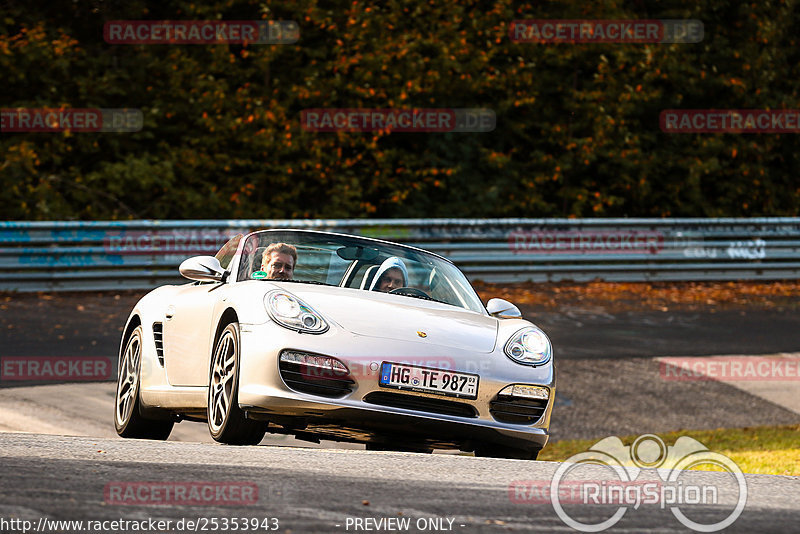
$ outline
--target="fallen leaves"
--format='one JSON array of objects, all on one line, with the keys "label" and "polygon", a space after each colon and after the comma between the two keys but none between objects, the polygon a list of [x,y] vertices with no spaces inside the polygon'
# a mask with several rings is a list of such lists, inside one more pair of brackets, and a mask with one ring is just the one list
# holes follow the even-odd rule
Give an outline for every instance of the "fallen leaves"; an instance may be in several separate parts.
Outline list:
[{"label": "fallen leaves", "polygon": [[764,282],[694,282],[628,283],[595,282],[583,283],[523,283],[507,285],[476,283],[474,287],[484,302],[491,298],[502,298],[518,305],[532,305],[545,309],[557,309],[563,306],[598,306],[610,311],[639,310],[664,310],[676,308],[687,310],[696,310],[712,308],[783,309],[800,309],[800,281],[786,281]]}]

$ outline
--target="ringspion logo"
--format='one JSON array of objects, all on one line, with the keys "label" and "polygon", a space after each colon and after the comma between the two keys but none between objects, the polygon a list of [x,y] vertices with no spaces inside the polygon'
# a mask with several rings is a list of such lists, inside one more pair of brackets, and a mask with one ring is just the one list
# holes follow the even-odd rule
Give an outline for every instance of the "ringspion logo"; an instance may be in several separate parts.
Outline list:
[{"label": "ringspion logo", "polygon": [[47,133],[64,132],[137,132],[143,128],[143,115],[140,109],[117,108],[0,108],[0,132],[4,133],[21,132]]},{"label": "ringspion logo", "polygon": [[150,44],[170,44],[175,45],[198,44],[292,44],[299,40],[299,25],[294,21],[176,21],[166,20],[162,21],[122,20],[106,22],[104,26],[104,39],[108,44],[123,45]]},{"label": "ringspion logo", "polygon": [[[728,527],[737,520],[746,505],[748,490],[743,472],[735,462],[725,455],[711,451],[697,440],[683,435],[670,447],[658,436],[647,434],[639,437],[628,447],[616,436],[606,438],[596,443],[587,451],[573,455],[560,464],[554,475],[547,493],[557,515],[569,527],[582,532],[599,532],[615,526],[628,511],[638,509],[643,505],[658,505],[662,510],[667,508],[684,527],[701,532],[715,532]],[[727,484],[722,485],[714,484],[712,479],[687,477],[686,472],[697,466],[713,466],[725,472],[735,480],[735,491]],[[604,520],[587,518],[581,507],[564,507],[573,503],[588,504],[613,504],[619,506],[612,516]],[[508,489],[513,502],[527,502],[542,498],[541,489],[531,485],[532,491],[526,494],[527,486],[513,483]],[[604,472],[613,472],[614,478],[597,479],[599,465]],[[657,473],[658,480],[640,480],[644,473]],[[719,515],[706,513],[712,507],[719,511]]]},{"label": "ringspion logo", "polygon": [[[656,504],[660,502],[663,483],[659,480],[651,480],[623,482],[616,480],[571,480],[559,484],[558,489],[559,494],[558,498],[561,503],[566,504],[625,504],[638,502],[642,504]],[[546,504],[551,502],[552,480],[518,480],[512,482],[508,488],[510,502],[517,504]]]}]

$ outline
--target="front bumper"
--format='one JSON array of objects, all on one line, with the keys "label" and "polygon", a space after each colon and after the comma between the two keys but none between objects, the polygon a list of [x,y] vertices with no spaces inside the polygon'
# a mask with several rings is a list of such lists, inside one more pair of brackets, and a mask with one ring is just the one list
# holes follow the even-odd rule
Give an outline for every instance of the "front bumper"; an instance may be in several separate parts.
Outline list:
[{"label": "front bumper", "polygon": [[[432,448],[458,448],[472,451],[476,444],[494,444],[523,449],[541,449],[546,443],[555,393],[555,378],[552,361],[540,367],[521,366],[507,358],[500,348],[489,354],[471,353],[417,340],[391,340],[353,334],[334,327],[322,335],[299,334],[269,322],[257,325],[242,324],[239,390],[239,405],[251,418],[269,421],[278,425],[270,430],[289,433],[308,439],[331,439],[339,441],[408,443],[423,444]],[[330,398],[299,392],[287,386],[279,371],[279,353],[285,349],[293,349],[336,358],[347,366],[353,380],[352,391],[337,398]],[[427,393],[414,393],[385,388],[378,384],[381,362],[390,362],[476,374],[480,376],[476,399],[453,398]],[[501,390],[510,384],[532,384],[550,388],[550,398],[540,418],[531,424],[512,424],[496,420],[490,410],[490,404]],[[411,396],[406,400],[421,401],[422,408],[396,407],[367,401],[376,398],[375,393]],[[424,404],[457,404],[466,415],[426,411]]]}]

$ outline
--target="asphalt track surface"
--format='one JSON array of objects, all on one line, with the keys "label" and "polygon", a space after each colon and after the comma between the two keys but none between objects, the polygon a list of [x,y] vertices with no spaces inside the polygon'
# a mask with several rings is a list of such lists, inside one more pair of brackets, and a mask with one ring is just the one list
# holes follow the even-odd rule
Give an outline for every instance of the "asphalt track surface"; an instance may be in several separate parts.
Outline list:
[{"label": "asphalt track surface", "polygon": [[[370,532],[353,527],[355,519],[411,518],[410,529],[373,529],[380,532],[459,532],[570,531],[550,503],[538,504],[513,497],[513,481],[550,481],[559,463],[487,459],[445,454],[424,455],[365,451],[361,446],[317,445],[269,434],[259,447],[226,447],[211,442],[204,424],[184,422],[176,426],[168,443],[116,439],[111,421],[114,383],[41,384],[0,383],[0,519],[114,520],[119,519],[278,518],[281,532]],[[799,423],[800,414],[721,382],[673,382],[660,379],[656,356],[719,354],[766,354],[800,350],[800,318],[797,314],[768,310],[646,311],[610,313],[598,307],[574,307],[546,313],[528,305],[522,312],[548,332],[555,346],[559,386],[551,431],[553,439],[592,438],[663,431]],[[115,356],[119,341],[119,330],[138,294],[75,294],[44,298],[33,295],[0,300],[0,356]],[[103,494],[107,484],[142,481],[170,483],[203,482],[245,482],[258,486],[258,501],[247,505],[206,504],[202,505],[111,504]],[[747,475],[749,495],[744,513],[725,531],[796,532],[800,514],[798,477]],[[654,504],[628,510],[612,531],[688,531],[669,511]],[[729,498],[735,491],[734,479],[726,474],[690,471],[681,476],[686,483],[712,484]],[[606,505],[570,505],[566,509],[588,524],[610,517],[618,507]],[[720,520],[733,508],[730,502],[721,506],[694,505],[681,510],[697,521]],[[416,528],[416,521],[439,520],[447,528]],[[598,480],[614,475],[603,469],[595,474]],[[0,532],[20,532],[4,525],[0,522]]]},{"label": "asphalt track surface", "polygon": [[[280,532],[355,532],[353,518],[410,518],[408,530],[392,529],[383,532],[512,532],[569,531],[550,504],[534,504],[509,489],[517,481],[550,481],[560,464],[453,456],[343,450],[322,450],[269,447],[230,447],[208,444],[160,443],[23,434],[0,434],[0,454],[4,468],[0,472],[0,516],[38,521],[42,517],[76,520],[154,519],[178,521],[182,518],[278,518]],[[796,532],[800,517],[796,499],[800,489],[800,478],[746,475],[747,503],[741,515],[726,532]],[[224,495],[202,505],[142,505],[139,497],[124,497],[122,490],[115,494],[107,486],[146,480],[156,485],[189,481],[243,483],[257,486],[257,497],[244,504],[233,504]],[[723,520],[733,509],[739,490],[735,478],[725,473],[685,471],[681,483],[716,487],[719,493],[718,505],[684,505],[680,510],[695,521],[709,523]],[[612,531],[687,532],[668,509],[646,503],[637,509],[630,507]],[[618,510],[614,504],[564,505],[567,513],[585,523],[601,522]],[[598,480],[616,480],[611,470],[595,467],[584,473]],[[417,528],[417,520],[438,519],[445,528]],[[653,469],[641,474],[649,480],[659,479]]]}]

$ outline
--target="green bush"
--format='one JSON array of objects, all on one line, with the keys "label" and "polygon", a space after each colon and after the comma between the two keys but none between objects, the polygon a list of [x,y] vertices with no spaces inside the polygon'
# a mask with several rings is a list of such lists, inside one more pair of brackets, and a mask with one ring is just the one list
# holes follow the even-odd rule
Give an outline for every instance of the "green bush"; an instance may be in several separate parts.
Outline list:
[{"label": "green bush", "polygon": [[[0,133],[0,209],[5,219],[393,217],[796,216],[800,207],[800,169],[796,134],[665,134],[659,129],[659,112],[669,108],[726,109],[797,108],[800,50],[797,45],[798,10],[785,2],[769,1],[744,5],[734,1],[597,2],[427,1],[219,1],[206,3],[81,0],[6,1],[0,20],[0,70],[3,74],[2,107],[140,108],[145,126],[139,133]],[[633,19],[692,18],[705,22],[705,39],[699,44],[537,44],[512,42],[507,35],[510,21],[533,18]],[[290,45],[108,45],[102,38],[106,20],[151,20],[296,20],[300,27],[300,41]],[[303,131],[299,118],[303,108],[492,108],[498,125],[492,133],[328,133]]]}]

